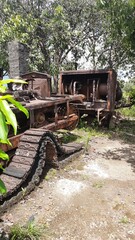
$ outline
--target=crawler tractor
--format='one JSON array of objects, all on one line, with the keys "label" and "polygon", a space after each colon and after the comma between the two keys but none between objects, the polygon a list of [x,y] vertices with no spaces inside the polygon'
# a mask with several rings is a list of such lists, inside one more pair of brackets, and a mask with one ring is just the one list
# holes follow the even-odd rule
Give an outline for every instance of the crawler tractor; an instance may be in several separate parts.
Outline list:
[{"label": "crawler tractor", "polygon": [[71,71],[64,71],[60,73],[59,86],[59,93],[62,94],[70,94],[74,96],[78,94],[83,94],[85,97],[83,103],[77,103],[78,108],[80,113],[80,115],[87,114],[90,118],[94,118],[96,117],[99,124],[108,125],[110,121],[111,117],[120,101],[122,96],[122,92],[118,82],[116,72],[113,70],[75,70]]},{"label": "crawler tractor", "polygon": [[9,154],[10,160],[5,167],[5,171],[1,172],[1,177],[7,188],[7,193],[4,195],[0,195],[0,214],[15,202],[19,201],[24,193],[28,194],[39,182],[44,169],[47,164],[58,167],[60,157],[69,155],[81,149],[82,146],[78,144],[73,144],[61,145],[53,131],[60,129],[74,129],[78,122],[78,111],[74,103],[82,103],[83,95],[51,95],[51,77],[47,74],[36,72],[30,72],[21,76],[28,84],[23,85],[9,84],[8,89],[8,93],[13,94],[15,99],[17,100],[28,109],[30,116],[28,120],[25,115],[17,109],[13,107],[12,109],[16,116],[18,123],[18,131],[16,136],[13,135],[13,129],[9,127],[9,139],[12,145],[12,146],[3,144],[0,147]]}]

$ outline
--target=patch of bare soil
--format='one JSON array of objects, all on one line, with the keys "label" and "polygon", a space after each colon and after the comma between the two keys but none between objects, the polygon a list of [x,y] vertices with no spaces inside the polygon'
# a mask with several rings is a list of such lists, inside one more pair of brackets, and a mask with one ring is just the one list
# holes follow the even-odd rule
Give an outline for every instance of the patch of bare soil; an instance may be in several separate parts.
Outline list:
[{"label": "patch of bare soil", "polygon": [[86,154],[82,154],[59,170],[52,169],[47,173],[46,177],[38,187],[26,198],[14,206],[6,213],[2,217],[3,222],[1,224],[8,228],[13,224],[19,223],[23,225],[27,223],[30,219],[34,219],[35,223],[39,226],[47,225],[47,231],[41,239],[62,240],[77,240],[81,239],[90,240],[111,240],[115,239],[126,240],[135,239],[135,144],[129,144],[119,140],[113,140],[106,137],[94,137],[89,143],[89,150]]}]

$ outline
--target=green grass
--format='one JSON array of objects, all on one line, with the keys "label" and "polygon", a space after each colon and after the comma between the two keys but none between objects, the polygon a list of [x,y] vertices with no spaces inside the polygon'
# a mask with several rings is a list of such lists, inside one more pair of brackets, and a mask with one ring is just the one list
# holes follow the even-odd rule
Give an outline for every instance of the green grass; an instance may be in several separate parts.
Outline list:
[{"label": "green grass", "polygon": [[82,119],[79,125],[73,132],[74,133],[80,137],[76,140],[79,142],[83,142],[85,147],[86,152],[88,150],[88,146],[90,139],[94,136],[104,136],[108,135],[107,131],[101,128],[99,128],[96,124],[93,128],[90,124],[90,126],[88,125],[87,124],[84,120],[84,123]]},{"label": "green grass", "polygon": [[122,131],[127,133],[134,134],[135,134],[135,120],[131,120],[125,119],[124,120],[123,119],[117,127],[116,130]]},{"label": "green grass", "polygon": [[126,224],[129,223],[129,218],[128,220],[127,216],[125,216],[120,219],[120,223]]},{"label": "green grass", "polygon": [[135,118],[135,105],[131,106],[133,107],[127,108],[123,108],[120,110],[119,110],[122,115],[126,117],[133,118],[131,117]]},{"label": "green grass", "polygon": [[[133,118],[123,117],[123,118],[115,128],[114,130],[113,128],[113,132],[112,137],[119,138],[126,142],[135,143],[135,118]],[[111,130],[110,133],[111,135]]]},{"label": "green grass", "polygon": [[98,183],[94,183],[92,186],[95,188],[101,188],[105,185],[104,184],[103,182],[96,182]]},{"label": "green grass", "polygon": [[40,240],[41,235],[42,237],[43,232],[43,228],[39,227],[41,228],[37,227],[33,222],[31,223],[30,223],[26,226],[15,225],[12,227],[11,227],[9,235],[10,236],[10,240],[29,240],[27,239],[32,240]]},{"label": "green grass", "polygon": [[61,130],[63,129],[57,131],[57,136],[60,136],[61,142],[66,144],[67,143],[71,142],[76,141],[79,136],[75,135],[74,133],[70,132],[67,130]]},{"label": "green grass", "polygon": [[48,181],[50,180],[57,175],[57,170],[52,168],[52,170],[51,168],[45,177],[45,180]]},{"label": "green grass", "polygon": [[72,131],[69,132],[68,130],[61,130],[57,131],[57,136],[61,136],[60,137],[62,143],[67,143],[75,141],[76,142],[83,142],[84,144],[85,152],[86,150],[87,152],[90,139],[94,136],[101,136],[108,135],[107,131],[104,129],[99,128],[96,121],[89,125],[87,123],[84,119],[81,119],[77,128]]},{"label": "green grass", "polygon": [[128,141],[129,142],[133,143],[135,142],[135,138],[129,135],[135,135],[135,119],[133,118],[126,118],[122,120],[121,120],[117,126],[112,130],[111,128],[109,131],[109,129],[98,126],[96,122],[91,122],[93,123],[88,125],[87,123],[88,122],[83,119],[81,119],[77,128],[70,132],[66,130],[60,130],[60,134],[62,135],[61,140],[62,143],[66,143],[75,141],[78,142],[83,142],[85,151],[87,152],[89,147],[89,142],[93,136],[106,136],[110,138],[119,138],[126,142]]}]

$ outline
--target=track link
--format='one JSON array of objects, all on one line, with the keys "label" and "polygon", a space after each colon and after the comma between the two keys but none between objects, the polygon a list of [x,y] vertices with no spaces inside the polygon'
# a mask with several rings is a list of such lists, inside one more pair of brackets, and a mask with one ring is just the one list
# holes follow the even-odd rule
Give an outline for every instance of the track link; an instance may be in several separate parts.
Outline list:
[{"label": "track link", "polygon": [[48,164],[57,167],[59,166],[58,159],[60,156],[69,155],[74,152],[79,150],[82,147],[79,145],[74,146],[73,144],[65,145],[61,146],[56,136],[50,131],[39,128],[38,130],[34,128],[26,131],[21,138],[17,149],[14,156],[8,166],[5,170],[1,176],[1,178],[4,182],[7,188],[7,193],[4,195],[0,195],[0,214],[7,210],[10,206],[17,202],[24,196],[31,192],[40,181],[42,174],[46,164]]}]

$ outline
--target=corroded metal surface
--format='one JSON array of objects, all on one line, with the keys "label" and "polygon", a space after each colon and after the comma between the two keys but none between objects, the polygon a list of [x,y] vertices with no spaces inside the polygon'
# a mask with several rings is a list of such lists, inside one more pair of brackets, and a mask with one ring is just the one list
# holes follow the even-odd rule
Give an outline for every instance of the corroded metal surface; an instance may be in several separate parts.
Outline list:
[{"label": "corroded metal surface", "polygon": [[119,84],[117,80],[117,76],[116,72],[112,69],[105,69],[101,70],[79,70],[63,71],[60,73],[59,86],[59,93],[62,94],[70,94],[74,96],[78,95],[79,94],[83,94],[85,97],[84,101],[80,104],[81,103],[77,103],[78,108],[81,115],[86,114],[90,115],[89,116],[97,118],[99,124],[103,124],[110,119],[111,116],[114,112],[121,99],[122,95],[122,92]]},{"label": "corroded metal surface", "polygon": [[7,207],[18,201],[23,196],[31,191],[39,182],[43,171],[46,165],[50,165],[55,167],[59,167],[58,157],[70,155],[81,148],[81,145],[67,146],[61,146],[55,135],[51,132],[60,129],[72,129],[76,127],[79,119],[79,114],[74,102],[82,102],[83,96],[79,95],[74,96],[70,95],[55,95],[51,96],[50,75],[32,72],[24,75],[24,79],[29,83],[22,86],[21,85],[19,90],[11,83],[9,86],[8,92],[13,95],[16,100],[20,102],[29,111],[29,117],[28,120],[24,113],[21,112],[16,108],[12,106],[11,107],[16,117],[18,124],[17,134],[15,137],[11,126],[9,129],[9,139],[12,145],[10,146],[3,144],[0,145],[1,150],[2,149],[11,155],[10,161],[1,175],[1,178],[7,187],[7,193],[4,195],[0,195],[0,213],[7,209]]}]

